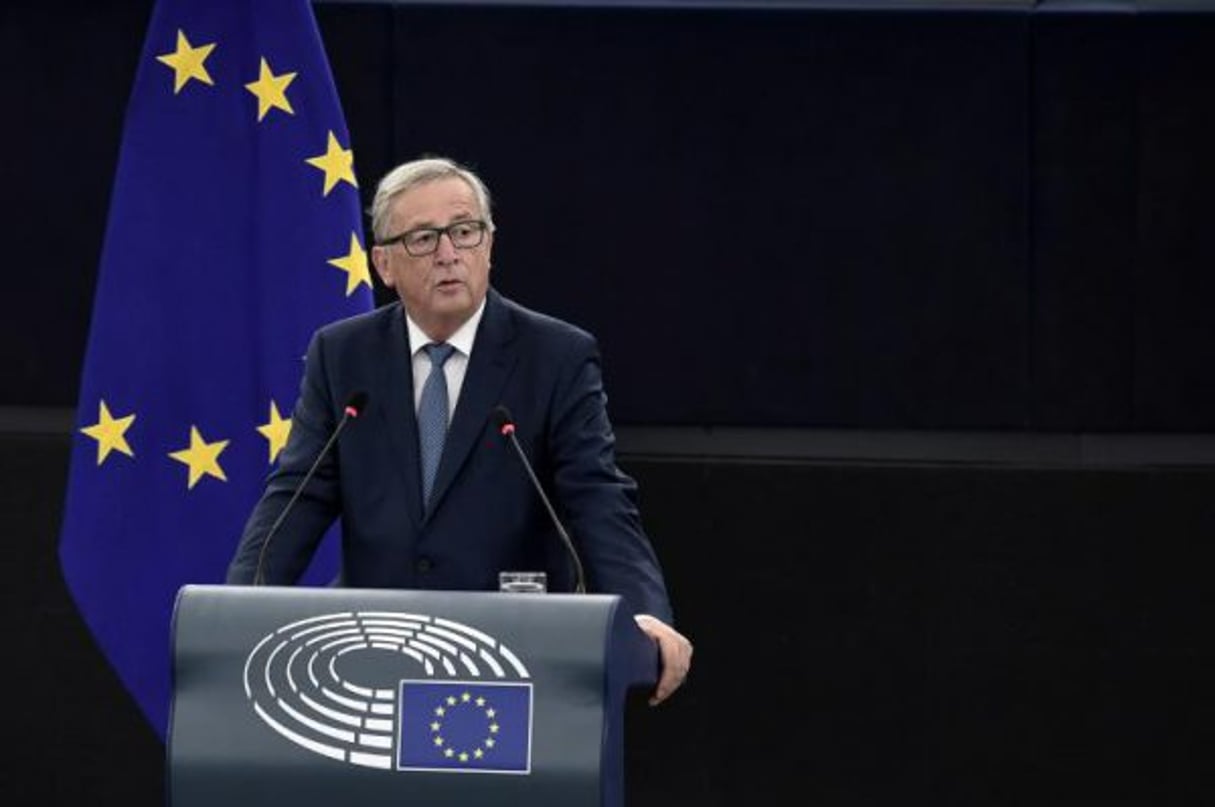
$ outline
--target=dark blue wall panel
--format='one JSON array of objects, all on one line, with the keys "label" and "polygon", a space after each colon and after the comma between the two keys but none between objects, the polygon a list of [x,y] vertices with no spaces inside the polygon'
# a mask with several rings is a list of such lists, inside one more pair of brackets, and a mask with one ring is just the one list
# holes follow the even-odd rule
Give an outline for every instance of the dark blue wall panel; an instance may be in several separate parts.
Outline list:
[{"label": "dark blue wall panel", "polygon": [[[651,7],[631,5],[318,3],[318,17],[351,128],[364,198],[393,163],[428,151],[449,154],[481,170],[499,199],[494,282],[522,302],[578,322],[601,336],[613,414],[621,424],[727,425],[1043,431],[1203,431],[1215,428],[1215,329],[1211,316],[1215,202],[1206,191],[1215,179],[1209,89],[1215,80],[1215,6],[1153,3],[891,3]],[[0,352],[11,375],[0,404],[73,406],[121,121],[149,2],[13,4],[5,8],[0,89],[24,124],[6,129],[8,212],[11,295]]]},{"label": "dark blue wall panel", "polygon": [[459,8],[398,10],[400,103],[395,106],[398,153],[446,152],[477,165],[498,195],[495,283],[521,301],[583,323],[603,340],[614,413],[621,422],[932,427],[1018,426],[1025,413],[1028,108],[1024,18],[969,15],[517,10],[470,14]]}]

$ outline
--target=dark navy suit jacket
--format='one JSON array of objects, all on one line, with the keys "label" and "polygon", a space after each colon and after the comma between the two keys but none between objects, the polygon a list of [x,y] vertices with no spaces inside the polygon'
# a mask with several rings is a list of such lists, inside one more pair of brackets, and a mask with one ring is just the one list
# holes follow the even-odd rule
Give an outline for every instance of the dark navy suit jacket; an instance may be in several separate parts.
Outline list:
[{"label": "dark navy suit jacket", "polygon": [[491,289],[449,429],[428,512],[422,506],[411,358],[403,311],[399,303],[324,327],[313,336],[288,442],[249,521],[228,571],[229,583],[252,583],[265,536],[335,428],[344,405],[357,390],[369,396],[363,415],[349,422],[269,545],[263,570],[266,584],[289,584],[298,581],[326,530],[340,516],[342,527],[342,584],[357,587],[496,591],[499,570],[546,570],[551,591],[572,590],[572,569],[554,526],[512,447],[498,432],[493,409],[504,404],[515,418],[518,438],[563,520],[583,562],[591,591],[619,594],[634,612],[651,614],[670,623],[672,615],[659,563],[640,522],[634,481],[617,468],[596,340],[581,329],[514,304]]}]

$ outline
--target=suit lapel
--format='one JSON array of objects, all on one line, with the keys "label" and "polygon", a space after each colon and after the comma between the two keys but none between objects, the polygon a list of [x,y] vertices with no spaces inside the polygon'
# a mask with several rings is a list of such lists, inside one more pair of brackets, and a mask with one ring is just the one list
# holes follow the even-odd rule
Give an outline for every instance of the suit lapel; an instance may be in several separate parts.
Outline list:
[{"label": "suit lapel", "polygon": [[413,390],[412,364],[406,332],[404,312],[400,305],[396,304],[382,335],[384,341],[383,352],[389,359],[383,363],[378,392],[384,404],[379,410],[385,431],[389,436],[392,446],[391,456],[396,459],[396,469],[402,476],[408,513],[415,524],[422,522],[421,488],[417,429]]},{"label": "suit lapel", "polygon": [[502,390],[515,362],[516,354],[509,348],[514,336],[514,328],[510,313],[500,297],[491,289],[488,294],[487,302],[449,431],[447,435],[431,498],[431,510],[438,506],[481,435],[494,407],[500,403]]}]

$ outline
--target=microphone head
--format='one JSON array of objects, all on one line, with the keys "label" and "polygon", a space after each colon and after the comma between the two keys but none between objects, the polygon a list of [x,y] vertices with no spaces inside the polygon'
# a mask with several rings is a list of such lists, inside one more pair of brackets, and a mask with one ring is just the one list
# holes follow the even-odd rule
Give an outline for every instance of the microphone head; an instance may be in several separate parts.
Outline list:
[{"label": "microphone head", "polygon": [[497,405],[493,411],[494,419],[499,432],[504,436],[512,434],[515,430],[515,425],[511,414],[508,408],[503,405]]},{"label": "microphone head", "polygon": [[368,394],[361,390],[353,393],[349,396],[344,407],[344,411],[349,417],[356,418],[361,415],[368,401]]}]

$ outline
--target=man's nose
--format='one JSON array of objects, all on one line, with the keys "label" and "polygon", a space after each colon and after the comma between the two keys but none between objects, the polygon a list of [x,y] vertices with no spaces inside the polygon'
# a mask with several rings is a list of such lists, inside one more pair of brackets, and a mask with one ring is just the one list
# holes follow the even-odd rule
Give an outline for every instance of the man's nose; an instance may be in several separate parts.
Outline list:
[{"label": "man's nose", "polygon": [[456,258],[457,250],[449,234],[445,232],[440,233],[435,255],[438,262],[443,263],[448,263],[453,262]]}]

